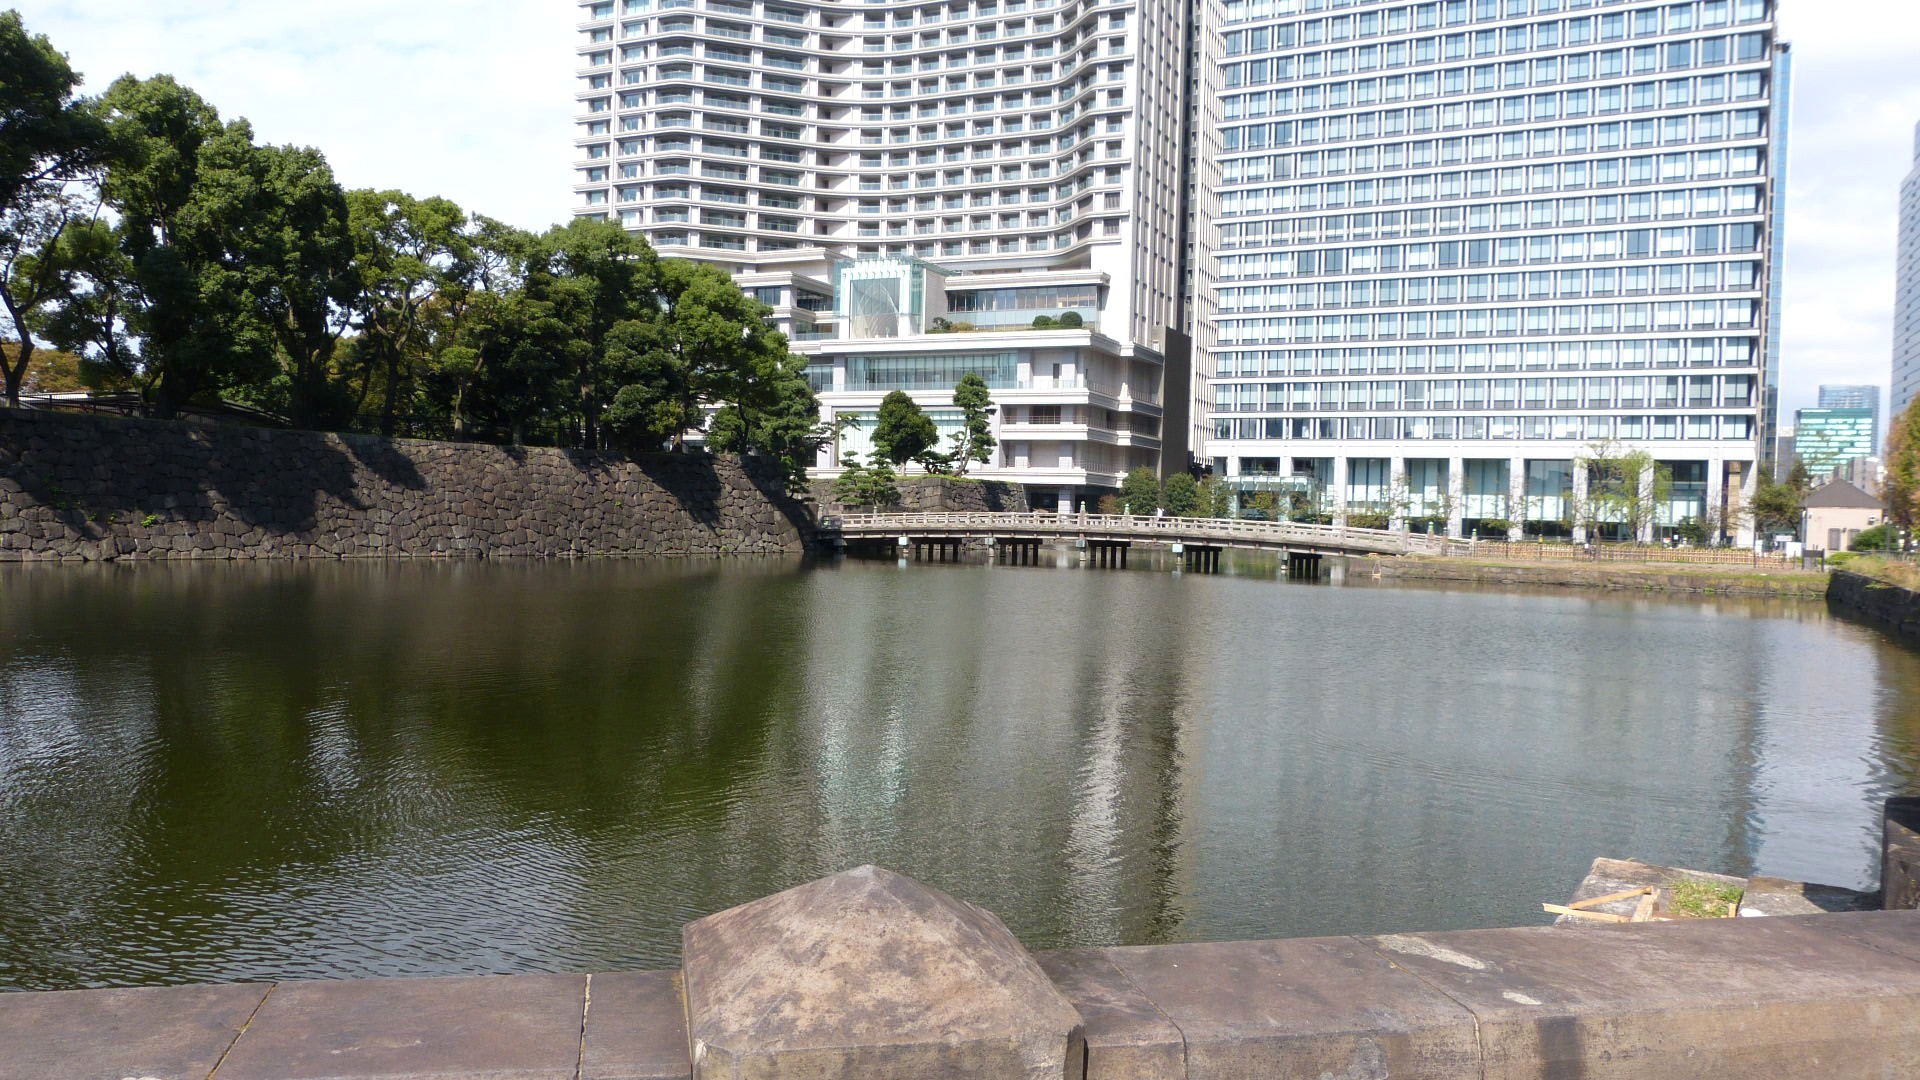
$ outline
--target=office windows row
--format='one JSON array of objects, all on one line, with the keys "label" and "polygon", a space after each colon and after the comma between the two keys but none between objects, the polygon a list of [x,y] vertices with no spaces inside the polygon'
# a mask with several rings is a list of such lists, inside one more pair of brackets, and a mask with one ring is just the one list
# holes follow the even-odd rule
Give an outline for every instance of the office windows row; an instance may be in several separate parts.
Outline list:
[{"label": "office windows row", "polygon": [[1581,341],[1478,342],[1429,345],[1417,344],[1374,347],[1283,349],[1224,348],[1216,354],[1216,377],[1283,376],[1295,377],[1436,372],[1626,370],[1690,367],[1752,368],[1757,363],[1757,338],[1747,336]]}]

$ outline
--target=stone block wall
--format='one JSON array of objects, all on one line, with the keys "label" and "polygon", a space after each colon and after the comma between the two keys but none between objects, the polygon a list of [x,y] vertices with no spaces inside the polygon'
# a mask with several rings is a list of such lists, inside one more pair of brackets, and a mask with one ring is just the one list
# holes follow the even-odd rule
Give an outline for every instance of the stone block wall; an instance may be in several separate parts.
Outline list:
[{"label": "stone block wall", "polygon": [[787,496],[774,470],[754,460],[686,454],[642,455],[431,442],[0,409],[0,562],[183,559],[775,554],[802,552],[811,542],[811,515],[805,504]]},{"label": "stone block wall", "polygon": [[1910,646],[1920,646],[1920,594],[1879,580],[1845,571],[1834,571],[1827,595],[1829,607],[1841,615],[1876,626]]},{"label": "stone block wall", "polygon": [[[1028,512],[1031,508],[1023,485],[1008,482],[932,476],[902,477],[897,484],[901,498],[896,505],[878,508],[883,512],[916,513]],[[869,509],[848,507],[835,501],[831,481],[816,481],[812,487],[812,496],[826,514],[842,514],[857,510],[863,512]]]}]

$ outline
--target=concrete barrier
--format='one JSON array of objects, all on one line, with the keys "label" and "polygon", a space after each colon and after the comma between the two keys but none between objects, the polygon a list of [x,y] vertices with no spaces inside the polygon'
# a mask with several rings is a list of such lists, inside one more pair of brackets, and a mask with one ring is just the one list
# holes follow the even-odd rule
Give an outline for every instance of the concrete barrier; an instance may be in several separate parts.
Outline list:
[{"label": "concrete barrier", "polygon": [[494,977],[0,994],[0,1078],[251,1080],[553,1078],[592,1080],[817,1080],[830,1077],[986,1078],[1060,1076],[1069,1080],[1367,1080],[1808,1076],[1836,1080],[1920,1077],[1920,910],[1572,928],[1557,927],[1055,951],[1028,957],[990,914],[887,872],[864,868],[704,920],[689,928],[687,972]]}]

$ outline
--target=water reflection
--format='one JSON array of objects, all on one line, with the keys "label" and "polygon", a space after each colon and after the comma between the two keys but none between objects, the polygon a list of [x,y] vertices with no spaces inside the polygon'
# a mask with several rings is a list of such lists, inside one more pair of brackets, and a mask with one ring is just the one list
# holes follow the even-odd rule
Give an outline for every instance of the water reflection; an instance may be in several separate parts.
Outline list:
[{"label": "water reflection", "polygon": [[0,610],[0,986],[37,988],[120,983],[671,966],[685,920],[865,861],[884,863],[992,908],[1036,947],[1527,923],[1600,853],[1867,885],[1876,800],[1915,785],[1920,659],[1810,606],[1275,583],[1266,565],[1244,558],[1235,577],[1045,568],[769,562],[36,568],[7,575]]}]

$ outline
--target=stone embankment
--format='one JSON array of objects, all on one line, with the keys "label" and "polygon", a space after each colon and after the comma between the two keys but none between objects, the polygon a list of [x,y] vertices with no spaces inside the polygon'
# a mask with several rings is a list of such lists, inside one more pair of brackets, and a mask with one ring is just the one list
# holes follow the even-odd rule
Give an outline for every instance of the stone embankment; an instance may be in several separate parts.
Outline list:
[{"label": "stone embankment", "polygon": [[1846,571],[1835,571],[1827,597],[1829,608],[1845,617],[1877,627],[1911,646],[1920,646],[1920,594],[1889,582]]},{"label": "stone embankment", "polygon": [[1406,557],[1389,559],[1373,558],[1350,562],[1350,574],[1388,579],[1450,581],[1511,586],[1515,585],[1703,595],[1818,599],[1827,594],[1828,574],[1814,572],[1723,567],[1671,566],[1606,563],[1513,563],[1457,557]]},{"label": "stone embankment", "polygon": [[885,870],[865,866],[688,925],[681,972],[326,982],[0,994],[0,1076],[284,1080],[299,1078],[540,1077],[627,1080],[860,1077],[866,1080],[1271,1080],[1326,1078],[1410,1080],[1796,1076],[1859,1080],[1920,1076],[1920,910],[1602,926],[1584,930],[1547,927],[1026,953],[994,915]]},{"label": "stone embankment", "polygon": [[902,477],[896,484],[901,496],[896,504],[880,507],[849,507],[834,500],[832,481],[815,481],[810,492],[824,514],[841,514],[875,509],[884,513],[948,513],[1027,512],[1031,510],[1024,486],[1015,483],[940,476]]},{"label": "stone embankment", "polygon": [[0,409],[0,562],[201,559],[773,554],[802,553],[812,540],[808,507],[784,494],[781,478],[759,461],[685,454],[642,455],[416,441]]}]

